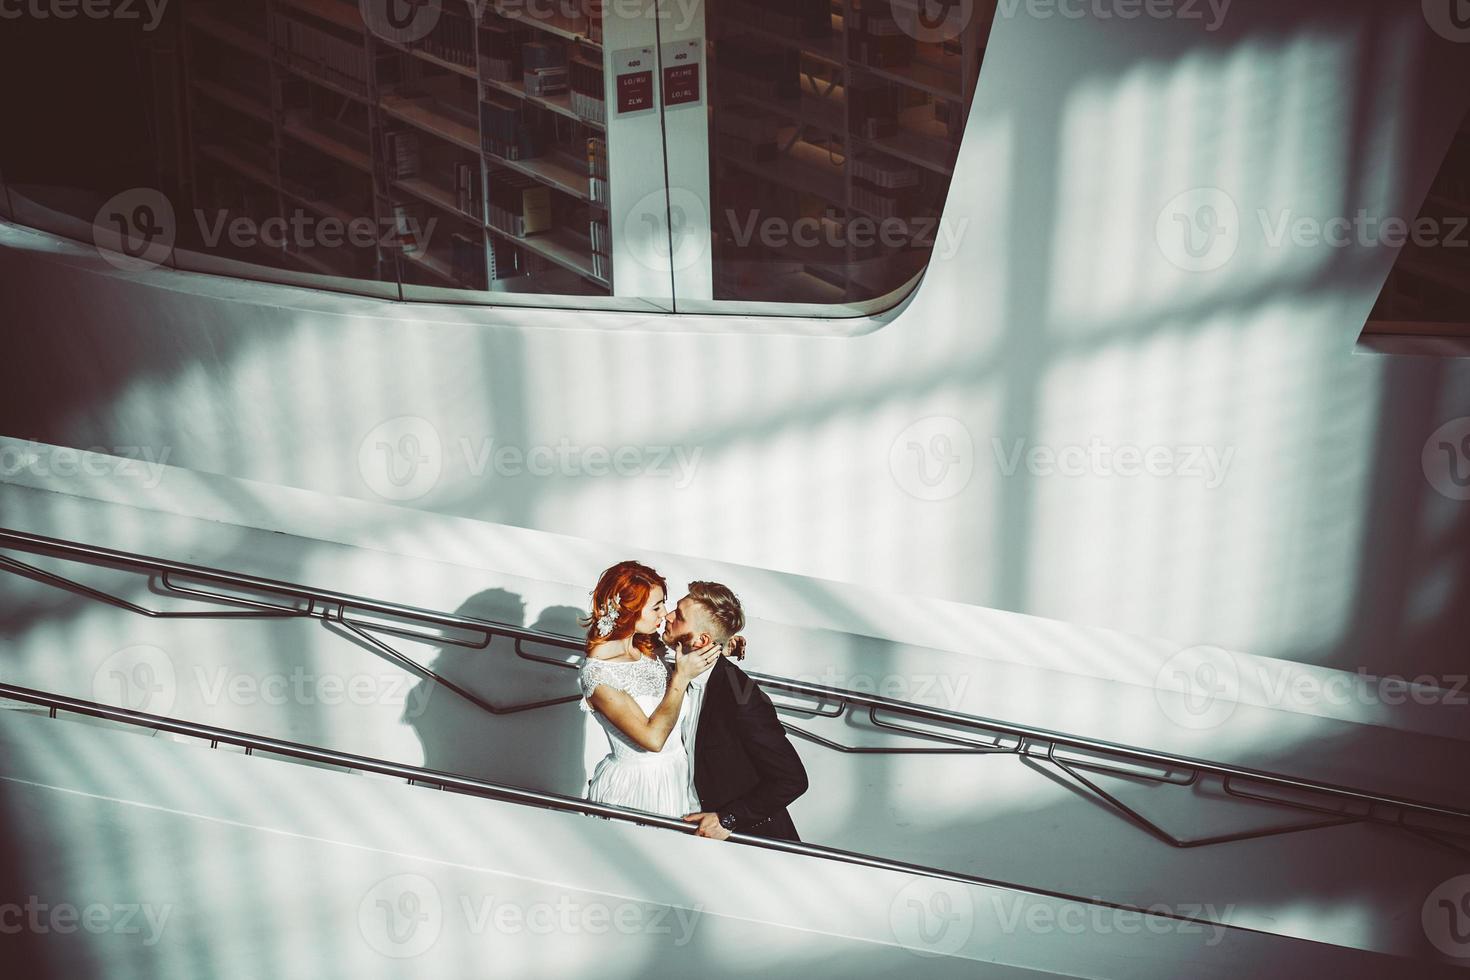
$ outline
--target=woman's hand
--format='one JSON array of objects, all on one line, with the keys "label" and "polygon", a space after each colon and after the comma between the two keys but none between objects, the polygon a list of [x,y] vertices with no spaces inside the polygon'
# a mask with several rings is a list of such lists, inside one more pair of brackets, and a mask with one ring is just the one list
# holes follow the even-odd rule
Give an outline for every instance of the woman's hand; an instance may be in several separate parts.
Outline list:
[{"label": "woman's hand", "polygon": [[712,643],[697,650],[676,652],[675,657],[676,664],[674,674],[674,682],[686,687],[692,679],[710,669],[720,654],[720,646]]},{"label": "woman's hand", "polygon": [[709,669],[719,655],[720,647],[714,643],[699,650],[688,652],[675,652],[675,669],[660,703],[649,716],[627,692],[602,684],[597,685],[588,698],[590,704],[640,747],[651,752],[661,751],[674,729],[690,680]]}]

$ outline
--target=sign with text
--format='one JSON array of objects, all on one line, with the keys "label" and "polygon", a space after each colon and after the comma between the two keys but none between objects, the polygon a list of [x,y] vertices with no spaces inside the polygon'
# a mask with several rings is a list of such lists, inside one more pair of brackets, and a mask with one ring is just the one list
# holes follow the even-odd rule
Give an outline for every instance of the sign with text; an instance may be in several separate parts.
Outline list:
[{"label": "sign with text", "polygon": [[627,115],[655,109],[654,75],[655,53],[651,47],[639,47],[614,51],[613,58],[615,86],[616,111],[618,115]]},{"label": "sign with text", "polygon": [[663,100],[666,110],[681,107],[698,106],[702,104],[700,75],[704,40],[698,38],[665,43],[661,48],[662,62]]}]

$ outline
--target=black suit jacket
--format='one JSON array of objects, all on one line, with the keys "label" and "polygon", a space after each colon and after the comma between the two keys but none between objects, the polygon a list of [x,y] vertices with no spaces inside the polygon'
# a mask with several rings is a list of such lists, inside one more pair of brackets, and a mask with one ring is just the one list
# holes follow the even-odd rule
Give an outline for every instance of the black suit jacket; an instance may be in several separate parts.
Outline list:
[{"label": "black suit jacket", "polygon": [[695,783],[703,811],[736,814],[736,832],[796,841],[800,840],[786,807],[808,789],[807,772],[780,722],[770,698],[730,657],[720,656],[709,672],[695,736]]}]

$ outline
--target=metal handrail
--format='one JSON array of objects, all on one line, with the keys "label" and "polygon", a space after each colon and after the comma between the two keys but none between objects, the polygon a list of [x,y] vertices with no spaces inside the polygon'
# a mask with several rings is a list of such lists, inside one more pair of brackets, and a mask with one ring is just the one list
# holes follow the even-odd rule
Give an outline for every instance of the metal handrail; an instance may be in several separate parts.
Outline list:
[{"label": "metal handrail", "polygon": [[[64,711],[209,741],[212,749],[221,743],[243,746],[249,755],[258,750],[300,761],[323,764],[439,785],[442,789],[525,805],[606,818],[690,834],[696,832],[696,825],[673,817],[541,791],[351,753],[137,711],[0,682],[0,697],[47,707],[52,718]],[[1026,894],[1256,934],[1278,935],[1262,930],[1169,911],[1164,904],[1132,905],[916,864],[800,841],[788,841],[734,832],[729,839],[745,844],[792,854],[966,884],[998,888]]]},{"label": "metal handrail", "polygon": [[[1093,755],[1091,761],[1071,763],[1105,771],[1111,768],[1136,776],[1138,764],[1194,770],[1216,776],[1372,804],[1362,819],[1405,828],[1402,810],[1470,822],[1470,810],[1241,766],[1229,765],[938,708],[748,670],[748,675],[762,687],[787,691],[856,708],[878,711],[974,730],[993,738],[997,733],[1017,739],[1009,752],[1054,763],[1057,748],[1077,750]],[[266,592],[307,602],[309,609],[326,620],[344,623],[347,611],[376,613],[401,620],[512,638],[517,656],[575,670],[577,664],[524,652],[522,644],[528,642],[582,653],[581,640],[527,627],[430,610],[320,588],[119,551],[0,527],[0,547],[47,553],[68,560],[196,579],[229,587]],[[448,686],[496,714],[559,702],[489,708],[482,700],[445,681]],[[82,585],[75,588],[126,608],[141,608]],[[837,749],[842,746],[793,727],[793,733]],[[410,659],[375,639],[372,643],[400,661]],[[38,569],[53,585],[66,579]],[[1111,757],[1122,765],[1113,768],[1096,756]],[[0,556],[0,568],[22,564]],[[420,671],[442,681],[441,677],[409,660]],[[1270,800],[1283,806],[1297,806],[1289,800]],[[394,632],[393,626],[375,626],[385,631]],[[1399,812],[1379,812],[1384,808],[1399,808]],[[434,641],[457,642],[437,636]],[[1118,809],[1128,810],[1109,797]]]},{"label": "metal handrail", "polygon": [[248,611],[240,610],[199,612],[155,610],[64,578],[47,571],[5,556],[0,556],[0,568],[37,579],[59,587],[73,589],[97,600],[149,618],[297,618],[313,615],[310,600],[306,609],[292,606],[284,606],[190,590],[172,584],[169,580],[169,571],[162,571],[160,578],[163,589],[170,592],[235,605],[243,605],[253,607]]}]

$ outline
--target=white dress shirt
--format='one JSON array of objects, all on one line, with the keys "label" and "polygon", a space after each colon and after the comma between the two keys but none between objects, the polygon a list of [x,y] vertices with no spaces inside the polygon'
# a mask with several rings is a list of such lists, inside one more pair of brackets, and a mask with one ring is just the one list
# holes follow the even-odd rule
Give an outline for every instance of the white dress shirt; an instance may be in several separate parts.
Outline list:
[{"label": "white dress shirt", "polygon": [[695,786],[695,741],[706,684],[715,667],[712,667],[691,680],[685,694],[685,700],[681,713],[681,731],[689,763],[689,796],[699,805],[699,795]]}]

